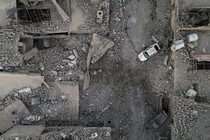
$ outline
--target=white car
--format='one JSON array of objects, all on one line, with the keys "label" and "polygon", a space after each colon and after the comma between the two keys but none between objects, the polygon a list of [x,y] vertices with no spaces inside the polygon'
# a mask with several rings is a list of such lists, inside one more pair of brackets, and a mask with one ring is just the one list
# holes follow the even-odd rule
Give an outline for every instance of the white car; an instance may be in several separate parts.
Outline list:
[{"label": "white car", "polygon": [[192,34],[188,34],[186,37],[186,42],[189,43],[193,42],[198,41],[198,35],[194,33]]},{"label": "white car", "polygon": [[141,61],[145,61],[149,59],[149,57],[153,56],[153,55],[157,54],[157,53],[160,49],[160,45],[159,47],[158,43],[156,43],[152,45],[145,50],[141,52],[138,56],[138,57],[140,60]]}]

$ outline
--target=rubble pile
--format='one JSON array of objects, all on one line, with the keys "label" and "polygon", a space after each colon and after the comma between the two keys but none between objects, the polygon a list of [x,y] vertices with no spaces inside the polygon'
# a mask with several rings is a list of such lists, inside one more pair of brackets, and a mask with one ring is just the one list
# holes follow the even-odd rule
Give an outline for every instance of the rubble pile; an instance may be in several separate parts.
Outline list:
[{"label": "rubble pile", "polygon": [[22,57],[23,57],[20,53],[16,52],[11,50],[12,51],[0,51],[0,66],[16,66],[20,65]]},{"label": "rubble pile", "polygon": [[48,49],[47,51],[42,53],[43,55],[43,63],[46,70],[48,70],[44,72],[45,77],[46,76],[50,78],[48,79],[53,79],[56,81],[77,81],[83,73],[83,72],[78,66],[78,61],[73,50],[71,51],[66,51],[62,53],[62,54],[53,49]]},{"label": "rubble pile", "polygon": [[[100,32],[104,34],[108,33],[109,31],[110,12],[110,4],[109,0],[90,1],[85,3],[81,0],[77,0],[77,4],[88,17],[86,18],[90,19],[85,21],[86,22],[85,26],[81,25],[78,29],[78,31],[82,31],[88,29],[93,32]],[[102,11],[103,15],[103,18],[101,23],[99,24],[96,23],[97,19],[96,20],[96,15],[98,10]],[[95,29],[94,27],[93,25],[95,25]],[[97,28],[98,27],[100,28]]]},{"label": "rubble pile", "polygon": [[[139,10],[137,6],[142,5],[142,1],[102,0],[91,0],[87,1],[81,0],[17,0],[14,4],[13,9],[9,9],[13,16],[9,16],[9,22],[6,27],[16,31],[6,31],[0,32],[0,70],[3,71],[0,75],[2,86],[0,89],[2,99],[0,99],[0,112],[6,113],[4,119],[10,119],[10,124],[9,129],[2,130],[2,134],[0,138],[5,140],[16,139],[30,139],[57,140],[61,139],[82,140],[110,140],[112,135],[114,135],[113,139],[119,139],[129,135],[129,139],[147,139],[138,136],[146,132],[144,127],[147,119],[147,115],[151,112],[145,104],[154,104],[143,94],[151,92],[154,87],[165,90],[166,87],[172,84],[172,66],[169,61],[170,55],[164,61],[165,68],[157,64],[163,60],[162,53],[152,62],[141,63],[136,59],[139,52],[135,50],[132,40],[126,31],[129,30],[135,36],[134,41],[139,40],[146,43],[152,41],[147,38],[141,40],[144,36],[166,31],[156,23],[149,29],[156,11],[155,2],[151,2],[146,0],[145,9]],[[178,122],[176,125],[176,130],[181,139],[185,139],[184,135],[190,133],[190,127],[199,120],[196,115],[196,109],[199,109],[198,113],[204,111],[189,100],[177,99],[175,106],[175,115]],[[138,17],[143,12],[147,13],[141,17],[143,17],[144,24],[149,24],[146,29],[142,25],[138,25],[142,19]],[[131,29],[131,25],[135,25],[136,31],[142,32],[143,36],[136,36]],[[13,66],[16,71],[5,71],[10,73],[4,73],[5,66]],[[125,7],[130,3],[136,5],[136,9],[131,7]],[[16,101],[20,102],[23,107],[14,105]],[[21,113],[17,112],[15,108],[20,108]],[[3,129],[7,124],[0,123]],[[32,126],[40,125],[37,130]],[[157,28],[155,33],[152,31],[154,27]],[[126,11],[130,11],[131,15],[127,15]],[[166,40],[171,37],[163,37]],[[1,16],[1,5],[0,7],[0,18]],[[12,108],[7,111],[8,106]],[[127,23],[128,18],[132,19]],[[163,34],[160,38],[168,34]],[[7,14],[8,9],[4,10]],[[76,126],[70,126],[75,123]],[[33,132],[37,134],[32,136]],[[150,9],[153,13],[149,13]]]},{"label": "rubble pile", "polygon": [[111,132],[109,128],[107,127],[100,128],[94,127],[83,127],[85,128],[79,127],[65,127],[67,128],[63,128],[52,130],[50,131],[52,132],[45,133],[41,135],[41,139],[50,140],[65,139],[69,139],[76,140],[78,139],[83,140],[100,139],[106,140],[110,140],[110,136]]},{"label": "rubble pile", "polygon": [[4,32],[0,32],[0,46],[6,44],[10,44],[15,41],[14,37],[15,39],[15,32],[11,31],[2,31]]},{"label": "rubble pile", "polygon": [[39,107],[41,110],[42,115],[44,115],[46,119],[46,120],[50,120],[55,119],[55,120],[59,118],[59,120],[69,120],[67,119],[71,118],[71,113],[68,111],[69,107],[68,109],[69,104],[68,106],[69,103],[65,101],[59,101],[53,100],[55,101],[46,102],[39,105]]},{"label": "rubble pile", "polygon": [[200,122],[204,119],[204,115],[207,111],[208,110],[204,107],[196,103],[194,100],[182,98],[180,97],[174,97],[174,111],[173,109],[174,117],[174,122],[175,134],[178,139],[187,140],[187,139],[191,132],[194,125],[198,124]]},{"label": "rubble pile", "polygon": [[[4,110],[3,109],[17,100],[20,100],[24,102],[30,110],[33,115],[31,115],[23,119],[18,123],[23,124],[32,124],[37,122],[41,120],[41,119],[48,120],[55,119],[64,120],[68,120],[70,119],[72,115],[71,110],[69,110],[69,104],[68,100],[64,94],[58,92],[57,90],[56,96],[50,97],[46,96],[50,93],[48,88],[44,86],[43,87],[39,87],[35,89],[31,90],[30,88],[17,89],[12,92],[6,96],[2,102],[0,104],[0,110]],[[53,91],[52,87],[50,91]],[[23,92],[19,92],[22,91],[23,89]],[[26,90],[29,89],[28,91]]]}]

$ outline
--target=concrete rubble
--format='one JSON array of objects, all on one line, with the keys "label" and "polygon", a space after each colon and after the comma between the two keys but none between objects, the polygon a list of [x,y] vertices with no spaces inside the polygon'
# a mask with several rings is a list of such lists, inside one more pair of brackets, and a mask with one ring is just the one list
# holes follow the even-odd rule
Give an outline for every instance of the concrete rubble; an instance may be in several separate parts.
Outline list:
[{"label": "concrete rubble", "polygon": [[[111,128],[105,127],[100,128],[94,127],[64,127],[66,128],[62,128],[58,129],[54,128],[54,132],[55,133],[51,132],[45,133],[41,135],[41,140],[53,140],[65,138],[66,139],[71,138],[76,140],[77,139],[83,140],[90,139],[90,140],[92,139],[107,140],[111,140],[111,135],[110,137],[111,132]],[[52,129],[53,131],[53,128],[51,128]]]},{"label": "concrete rubble", "polygon": [[208,75],[209,71],[209,66],[208,68],[209,60],[208,42],[208,33],[204,31],[208,31],[208,18],[207,14],[208,8],[207,8],[210,4],[209,2],[204,0],[196,4],[194,0],[187,1],[179,0],[173,3],[175,4],[174,9],[177,15],[175,23],[177,27],[177,31],[173,31],[174,35],[174,39],[178,39],[183,38],[186,47],[181,48],[175,53],[174,60],[174,94],[176,97],[172,97],[173,102],[171,103],[173,106],[172,110],[174,114],[172,116],[174,121],[171,127],[171,133],[172,131],[171,139],[208,139],[210,135],[205,132],[210,128],[206,128],[207,124],[209,115],[209,101],[207,98],[209,90],[208,86],[209,80],[206,76]]},{"label": "concrete rubble", "polygon": [[[33,139],[50,140],[68,139],[75,140],[144,140],[151,139],[192,140],[209,139],[210,96],[210,51],[209,47],[210,41],[209,25],[210,21],[210,2],[206,0],[158,0],[154,1],[140,0],[33,0],[2,0],[0,7],[0,126],[0,139],[5,140]],[[138,58],[139,53],[147,61],[141,62]],[[163,121],[159,120],[164,113]],[[151,54],[157,54],[150,58]],[[151,45],[155,43],[159,45]]]},{"label": "concrete rubble", "polygon": [[[78,0],[65,1],[53,0],[49,1],[41,0],[19,0],[4,2],[0,8],[0,17],[2,17],[0,36],[1,36],[0,43],[0,84],[1,89],[0,100],[0,104],[1,114],[0,121],[3,121],[0,127],[1,139],[39,139],[41,138],[52,139],[51,134],[58,138],[55,139],[64,138],[62,139],[70,138],[96,139],[96,136],[93,138],[93,134],[97,134],[97,138],[104,139],[111,139],[111,127],[79,127],[71,128],[72,123],[62,123],[69,126],[71,133],[67,133],[67,129],[62,130],[57,126],[60,126],[59,122],[78,122],[80,118],[79,104],[80,100],[80,90],[81,83],[84,79],[84,73],[86,65],[84,63],[87,58],[86,54],[89,50],[89,45],[91,41],[88,36],[79,33],[88,33],[91,35],[95,32],[109,32],[109,0],[101,1],[90,6],[89,2],[85,2]],[[93,56],[98,58],[91,58],[96,62],[101,58],[109,48],[113,47],[114,43],[108,39],[102,37],[98,35],[99,41],[94,34],[94,40],[98,40],[99,44],[92,43],[92,50],[94,47],[94,52]],[[104,13],[100,16],[100,26],[97,21],[97,9]],[[50,129],[50,126],[54,126],[57,122],[59,124],[53,129],[60,129],[56,131]],[[70,33],[78,33],[78,35],[70,37]],[[45,130],[45,134],[40,134]],[[96,13],[93,15],[90,13]]]}]

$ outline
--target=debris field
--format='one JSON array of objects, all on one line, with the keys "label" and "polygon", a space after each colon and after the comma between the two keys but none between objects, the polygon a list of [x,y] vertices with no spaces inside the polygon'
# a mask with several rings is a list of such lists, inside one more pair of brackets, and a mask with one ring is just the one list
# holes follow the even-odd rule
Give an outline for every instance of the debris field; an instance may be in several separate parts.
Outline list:
[{"label": "debris field", "polygon": [[0,7],[0,120],[0,140],[7,140],[206,140],[210,139],[210,119],[210,85],[210,52],[209,45],[210,36],[209,32],[210,28],[210,2],[205,0],[77,0],[2,0]]}]

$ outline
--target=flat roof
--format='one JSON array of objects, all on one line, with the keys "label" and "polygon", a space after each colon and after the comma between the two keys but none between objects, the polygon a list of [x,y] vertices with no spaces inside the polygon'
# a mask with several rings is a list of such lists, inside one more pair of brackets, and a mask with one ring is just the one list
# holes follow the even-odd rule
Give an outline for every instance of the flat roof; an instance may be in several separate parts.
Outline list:
[{"label": "flat roof", "polygon": [[12,73],[8,73],[0,72],[0,99],[2,99],[8,94],[14,90],[12,89],[19,89],[25,87],[30,87],[34,89],[35,88],[39,87],[44,81],[44,77],[39,75],[40,74],[26,74]]}]

